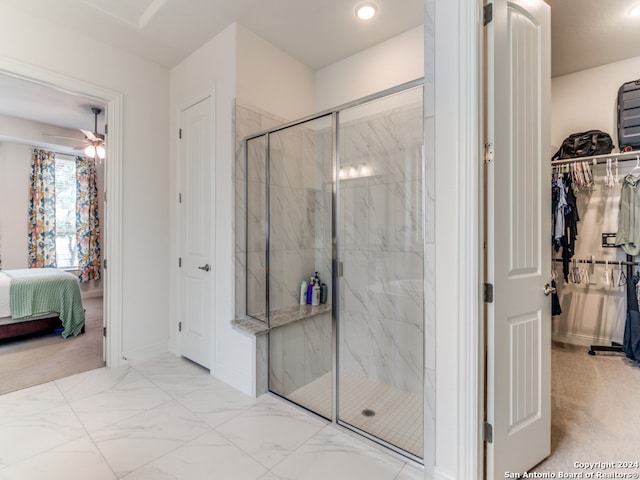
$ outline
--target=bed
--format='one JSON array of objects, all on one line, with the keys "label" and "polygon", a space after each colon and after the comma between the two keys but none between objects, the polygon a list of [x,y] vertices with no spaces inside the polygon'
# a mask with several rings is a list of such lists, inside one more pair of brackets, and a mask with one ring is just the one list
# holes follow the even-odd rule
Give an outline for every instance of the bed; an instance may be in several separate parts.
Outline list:
[{"label": "bed", "polygon": [[79,286],[76,276],[70,273],[52,268],[32,269],[0,270],[0,340],[8,338],[40,332],[62,327],[62,337],[76,336],[84,331],[84,310],[81,299]]}]

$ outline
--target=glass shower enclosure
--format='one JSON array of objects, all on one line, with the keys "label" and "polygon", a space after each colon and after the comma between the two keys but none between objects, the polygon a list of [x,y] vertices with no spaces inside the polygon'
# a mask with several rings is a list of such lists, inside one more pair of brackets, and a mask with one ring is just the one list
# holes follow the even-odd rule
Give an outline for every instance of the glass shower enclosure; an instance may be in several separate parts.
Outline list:
[{"label": "glass shower enclosure", "polygon": [[268,324],[268,389],[273,393],[420,462],[423,456],[424,322],[423,314],[424,254],[423,189],[423,88],[419,80],[335,109],[246,138],[247,159],[247,314]]}]

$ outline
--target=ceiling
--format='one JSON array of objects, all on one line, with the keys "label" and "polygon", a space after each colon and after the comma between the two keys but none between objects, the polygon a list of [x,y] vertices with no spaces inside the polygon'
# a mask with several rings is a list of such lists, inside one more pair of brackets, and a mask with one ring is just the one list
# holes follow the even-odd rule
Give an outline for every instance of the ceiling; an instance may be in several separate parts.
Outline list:
[{"label": "ceiling", "polygon": [[423,23],[425,0],[374,0],[378,7],[378,14],[371,22],[362,22],[355,17],[355,7],[364,0],[96,0],[2,0],[15,7],[141,56],[169,68],[173,67],[195,50],[233,23],[238,22],[315,70],[336,62],[368,47],[406,31]]},{"label": "ceiling", "polygon": [[[133,53],[170,69],[235,21],[245,26],[314,70],[324,67],[423,23],[424,0],[373,0],[378,6],[378,15],[368,24],[355,19],[354,8],[361,0],[211,0],[55,0],[0,0],[12,6]],[[638,0],[545,0],[552,6],[552,73],[557,76],[640,55],[640,17],[631,18],[625,14]],[[0,75],[0,113],[26,117],[31,109],[24,99],[37,99],[38,121],[73,128],[92,129],[91,101]]]},{"label": "ceiling", "polygon": [[640,56],[640,17],[632,17],[627,14],[631,7],[638,4],[640,0],[544,0],[551,6],[552,18],[552,76],[558,76],[634,57]]}]

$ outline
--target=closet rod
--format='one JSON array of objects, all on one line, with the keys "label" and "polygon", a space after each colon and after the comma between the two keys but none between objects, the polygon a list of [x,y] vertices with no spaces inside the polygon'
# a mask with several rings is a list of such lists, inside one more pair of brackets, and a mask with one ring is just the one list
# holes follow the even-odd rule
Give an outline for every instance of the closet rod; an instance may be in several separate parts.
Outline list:
[{"label": "closet rod", "polygon": [[593,165],[602,164],[606,164],[607,159],[626,161],[629,160],[635,160],[636,156],[640,156],[640,150],[634,150],[636,151],[614,153],[585,157],[580,157],[550,161],[552,165],[559,165],[570,164],[578,162],[587,162]]},{"label": "closet rod", "polygon": [[[640,265],[640,261],[636,262],[625,261],[611,260],[606,261],[604,260],[599,260],[577,259],[572,259],[568,261],[571,263],[594,264],[598,264],[603,265],[607,264],[611,266],[623,265],[626,266],[636,266]],[[553,262],[562,263],[564,259],[560,258],[553,258],[552,260]]]}]

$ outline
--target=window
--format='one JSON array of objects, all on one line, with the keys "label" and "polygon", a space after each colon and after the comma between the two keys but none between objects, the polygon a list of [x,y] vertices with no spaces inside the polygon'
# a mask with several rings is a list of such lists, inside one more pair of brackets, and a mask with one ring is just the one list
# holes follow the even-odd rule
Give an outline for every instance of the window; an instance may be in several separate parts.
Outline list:
[{"label": "window", "polygon": [[56,253],[57,267],[62,269],[67,268],[78,268],[76,229],[76,164],[74,159],[56,158],[55,160],[56,224]]}]

